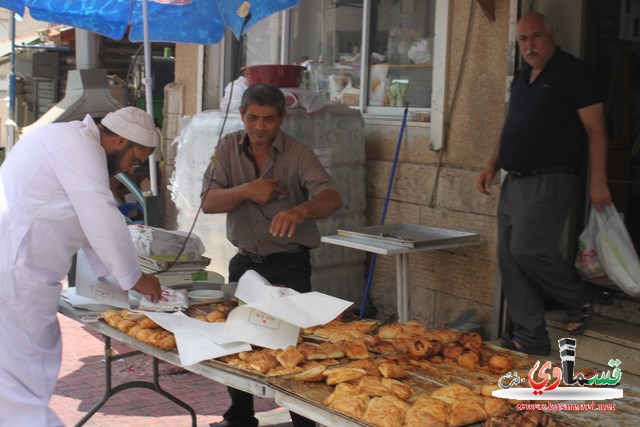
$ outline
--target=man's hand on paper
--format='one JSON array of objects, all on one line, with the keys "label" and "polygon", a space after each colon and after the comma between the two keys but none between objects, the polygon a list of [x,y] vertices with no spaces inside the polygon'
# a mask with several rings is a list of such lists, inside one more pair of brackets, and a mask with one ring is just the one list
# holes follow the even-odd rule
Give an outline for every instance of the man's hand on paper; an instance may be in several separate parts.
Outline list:
[{"label": "man's hand on paper", "polygon": [[143,273],[139,280],[136,283],[133,288],[135,290],[144,295],[151,301],[155,303],[160,299],[162,292],[160,285],[159,280],[156,276],[149,274]]}]

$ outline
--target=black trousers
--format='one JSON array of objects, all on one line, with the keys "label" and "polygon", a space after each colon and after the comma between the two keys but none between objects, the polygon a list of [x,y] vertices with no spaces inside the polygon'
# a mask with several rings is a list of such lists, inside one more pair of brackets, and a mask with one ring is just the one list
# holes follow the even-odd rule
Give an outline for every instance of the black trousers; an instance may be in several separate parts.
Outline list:
[{"label": "black trousers", "polygon": [[[311,291],[311,267],[309,249],[300,252],[269,255],[263,262],[254,262],[247,257],[238,254],[231,259],[229,265],[229,282],[235,282],[248,270],[254,270],[274,285],[282,285],[302,293]],[[258,426],[258,420],[254,417],[253,395],[240,390],[228,387],[228,391],[232,401],[232,405],[224,414],[224,418],[231,423],[247,427]],[[315,427],[315,422],[292,412],[290,413],[294,427]]]},{"label": "black trousers", "polygon": [[574,308],[593,301],[595,288],[578,277],[573,266],[564,260],[559,250],[559,243],[568,214],[576,198],[577,188],[577,176],[559,173],[522,177],[509,175],[503,184],[498,209],[498,257],[503,289],[513,327],[512,336],[519,344],[533,348],[550,348],[550,339],[546,329],[545,312],[545,293],[568,308]]}]

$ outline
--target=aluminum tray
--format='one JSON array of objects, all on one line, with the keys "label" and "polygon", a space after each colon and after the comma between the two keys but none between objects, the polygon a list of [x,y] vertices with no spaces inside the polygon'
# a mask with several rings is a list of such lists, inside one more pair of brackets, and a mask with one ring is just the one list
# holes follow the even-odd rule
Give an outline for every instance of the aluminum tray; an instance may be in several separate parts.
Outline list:
[{"label": "aluminum tray", "polygon": [[384,225],[357,227],[349,229],[337,229],[337,235],[342,236],[360,239],[372,242],[383,243],[403,247],[412,248],[455,242],[461,243],[478,241],[479,235],[475,233],[411,224],[388,224]]}]

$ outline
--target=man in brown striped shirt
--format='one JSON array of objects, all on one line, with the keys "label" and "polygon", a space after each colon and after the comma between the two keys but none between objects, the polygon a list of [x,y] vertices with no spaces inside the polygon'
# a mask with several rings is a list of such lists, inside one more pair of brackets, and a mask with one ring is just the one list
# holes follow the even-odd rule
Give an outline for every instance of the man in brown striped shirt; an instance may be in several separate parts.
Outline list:
[{"label": "man in brown striped shirt", "polygon": [[[227,237],[239,250],[229,263],[229,281],[236,281],[248,270],[255,270],[273,284],[283,285],[301,292],[311,292],[311,268],[309,250],[320,245],[320,235],[314,220],[327,217],[342,207],[342,201],[335,184],[312,150],[280,130],[285,114],[284,96],[278,88],[269,84],[262,83],[251,86],[244,92],[240,109],[245,130],[226,135],[220,142],[211,163],[205,172],[202,191],[203,213],[227,213]],[[250,427],[259,425],[253,411],[253,395],[229,387],[233,405],[225,412],[223,421],[212,426],[235,426]],[[293,413],[292,420],[295,427],[316,426],[312,421]]]}]

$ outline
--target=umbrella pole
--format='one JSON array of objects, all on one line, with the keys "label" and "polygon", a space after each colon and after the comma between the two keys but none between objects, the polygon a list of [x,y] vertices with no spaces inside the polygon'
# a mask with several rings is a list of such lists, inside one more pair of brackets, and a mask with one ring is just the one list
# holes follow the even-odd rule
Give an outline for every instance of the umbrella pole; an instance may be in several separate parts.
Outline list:
[{"label": "umbrella pole", "polygon": [[[144,57],[144,73],[145,95],[146,110],[153,119],[153,97],[152,93],[153,79],[152,81],[151,58],[152,54],[151,45],[149,34],[148,13],[148,0],[142,0],[143,22],[143,35]],[[150,185],[152,196],[158,196],[156,166],[156,148],[149,159]]]}]

